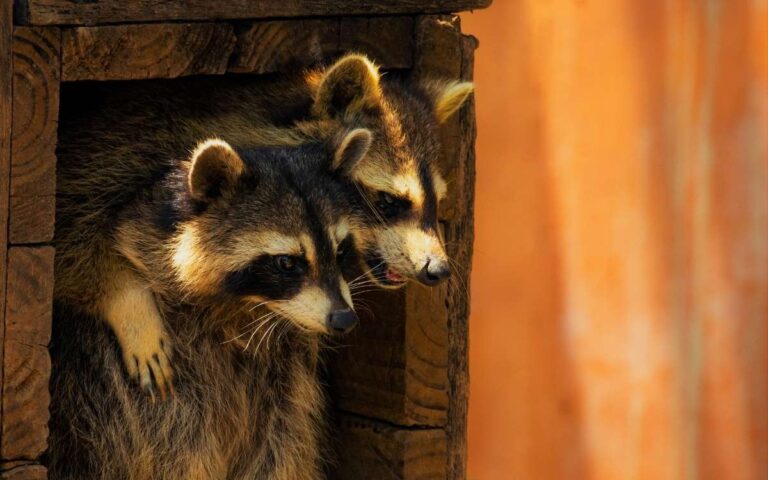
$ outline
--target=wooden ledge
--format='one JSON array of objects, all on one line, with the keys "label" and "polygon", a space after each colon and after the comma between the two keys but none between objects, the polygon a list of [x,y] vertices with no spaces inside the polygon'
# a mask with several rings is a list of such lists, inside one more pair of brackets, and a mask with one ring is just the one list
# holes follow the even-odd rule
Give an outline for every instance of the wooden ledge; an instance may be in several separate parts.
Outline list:
[{"label": "wooden ledge", "polygon": [[488,7],[492,0],[287,0],[221,0],[213,2],[208,0],[183,0],[159,3],[151,0],[101,0],[89,2],[77,2],[70,0],[17,0],[15,7],[15,20],[17,24],[36,25],[93,25],[123,23],[180,21],[203,21],[233,19],[250,19],[327,16],[455,13],[463,11]]}]

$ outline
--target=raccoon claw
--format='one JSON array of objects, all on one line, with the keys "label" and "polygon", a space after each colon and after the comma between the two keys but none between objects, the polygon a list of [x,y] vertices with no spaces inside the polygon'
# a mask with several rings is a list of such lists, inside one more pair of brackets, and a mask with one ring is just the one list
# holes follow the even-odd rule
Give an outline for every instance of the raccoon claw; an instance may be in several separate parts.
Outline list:
[{"label": "raccoon claw", "polygon": [[155,402],[155,390],[159,392],[161,400],[165,400],[169,393],[172,397],[175,393],[173,386],[173,370],[170,363],[169,356],[166,352],[164,343],[162,340],[158,351],[137,352],[131,353],[132,360],[125,362],[128,367],[128,372],[130,377],[137,381],[142,391],[149,395],[153,403]]}]

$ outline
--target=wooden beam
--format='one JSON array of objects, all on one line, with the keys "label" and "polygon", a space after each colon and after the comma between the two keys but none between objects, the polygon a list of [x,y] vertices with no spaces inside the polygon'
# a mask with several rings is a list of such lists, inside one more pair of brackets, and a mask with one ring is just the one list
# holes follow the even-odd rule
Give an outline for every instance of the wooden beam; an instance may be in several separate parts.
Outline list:
[{"label": "wooden beam", "polygon": [[51,333],[51,323],[53,292],[53,271],[54,247],[11,247],[8,254],[8,288],[5,315],[5,349],[3,362],[4,378],[2,405],[3,412],[2,425],[2,438],[0,442],[0,457],[4,460],[34,460],[44,453],[47,447],[47,441],[50,398],[48,388],[51,364],[48,349]]},{"label": "wooden beam", "polygon": [[235,37],[231,24],[160,24],[67,28],[63,30],[62,81],[95,80],[129,80],[153,78],[172,78],[189,75],[212,74],[221,74],[226,71],[227,63],[235,44]]},{"label": "wooden beam", "polygon": [[387,478],[409,480],[446,479],[446,433],[441,429],[417,429],[399,428],[361,417],[349,415],[340,415],[336,435],[339,440],[336,449],[337,454],[336,465],[329,477],[335,480],[382,479]]},{"label": "wooden beam", "polygon": [[237,25],[237,45],[229,66],[229,72],[265,73],[284,72],[317,64],[332,59],[350,50],[366,54],[378,64],[386,68],[411,68],[413,59],[412,39],[413,25],[412,17],[398,17],[314,19],[295,20],[261,21]]},{"label": "wooden beam", "polygon": [[165,2],[149,0],[102,0],[94,2],[74,2],[70,0],[18,0],[15,20],[19,23],[37,25],[94,25],[114,23],[183,21],[222,19],[244,19],[353,15],[381,15],[431,13],[450,13],[488,7],[492,0],[282,0],[221,0],[213,2],[206,0],[192,0]]},{"label": "wooden beam", "polygon": [[[13,28],[12,12],[13,2],[9,0],[0,0],[0,359],[3,359],[3,348],[5,336],[5,306],[7,273],[6,262],[8,238],[9,201],[12,123],[12,90],[13,62],[12,58]],[[0,361],[0,397],[2,397],[3,381],[3,372],[2,361]],[[2,408],[0,401],[0,425],[3,417]]]},{"label": "wooden beam", "polygon": [[9,241],[15,244],[51,242],[53,235],[55,208],[55,151],[57,138],[60,62],[60,36],[58,28],[26,27],[14,28],[13,47],[13,129],[11,150],[10,211]]},{"label": "wooden beam", "polygon": [[360,308],[361,324],[329,358],[331,392],[336,407],[344,411],[405,426],[444,426],[447,420],[448,402],[448,348],[447,313],[442,295],[419,285],[411,285],[405,291],[372,291],[361,302],[371,306],[372,312]]}]

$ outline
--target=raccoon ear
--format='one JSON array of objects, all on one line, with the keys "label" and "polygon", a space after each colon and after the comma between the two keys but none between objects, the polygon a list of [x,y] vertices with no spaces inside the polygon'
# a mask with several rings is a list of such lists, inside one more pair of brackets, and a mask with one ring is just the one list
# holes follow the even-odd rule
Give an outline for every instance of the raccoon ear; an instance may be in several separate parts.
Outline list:
[{"label": "raccoon ear", "polygon": [[336,149],[333,156],[332,171],[340,171],[346,174],[352,172],[362,158],[367,154],[372,142],[372,134],[368,129],[359,128],[347,132],[336,145]]},{"label": "raccoon ear", "polygon": [[366,56],[355,54],[349,54],[340,59],[322,74],[318,85],[312,112],[319,117],[336,117],[346,113],[359,111],[368,107],[373,107],[379,104],[381,98],[380,75],[376,66]]},{"label": "raccoon ear", "polygon": [[442,124],[450,118],[465,102],[474,89],[474,84],[470,82],[454,82],[445,83],[441,85],[433,85],[431,89],[428,87],[431,91],[433,95],[435,112],[438,122]]},{"label": "raccoon ear", "polygon": [[245,169],[244,162],[229,144],[219,139],[209,139],[199,144],[192,154],[188,178],[188,184],[191,195],[197,200],[206,201],[219,197],[226,189],[234,184]]}]

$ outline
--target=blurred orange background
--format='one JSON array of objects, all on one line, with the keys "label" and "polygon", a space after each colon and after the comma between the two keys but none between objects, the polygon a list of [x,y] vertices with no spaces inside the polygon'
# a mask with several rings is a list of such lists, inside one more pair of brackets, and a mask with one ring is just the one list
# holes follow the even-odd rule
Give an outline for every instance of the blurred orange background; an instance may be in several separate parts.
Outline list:
[{"label": "blurred orange background", "polygon": [[476,236],[472,291],[469,479],[768,479],[768,5],[766,1],[497,0],[489,9],[463,15],[463,29],[481,40],[476,57],[478,136]]}]

